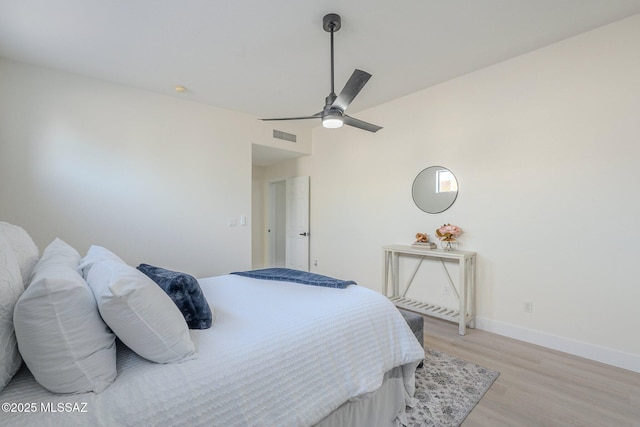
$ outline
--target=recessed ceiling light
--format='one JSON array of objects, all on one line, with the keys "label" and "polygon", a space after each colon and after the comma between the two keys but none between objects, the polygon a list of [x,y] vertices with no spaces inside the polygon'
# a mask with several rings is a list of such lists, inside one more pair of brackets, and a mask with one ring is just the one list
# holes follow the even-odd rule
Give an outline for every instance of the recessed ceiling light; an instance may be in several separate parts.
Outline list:
[{"label": "recessed ceiling light", "polygon": [[178,86],[175,86],[175,92],[178,93],[185,93],[187,91],[186,87],[180,85],[176,85]]}]

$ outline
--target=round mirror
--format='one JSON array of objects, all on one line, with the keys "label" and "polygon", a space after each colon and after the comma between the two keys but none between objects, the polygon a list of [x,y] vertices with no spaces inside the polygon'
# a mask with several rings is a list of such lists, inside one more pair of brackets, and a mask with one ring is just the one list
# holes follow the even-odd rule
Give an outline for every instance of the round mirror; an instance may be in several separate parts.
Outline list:
[{"label": "round mirror", "polygon": [[458,185],[456,177],[451,171],[444,167],[438,166],[431,166],[421,171],[416,177],[413,183],[412,190],[413,200],[418,207],[425,212],[433,214],[440,213],[446,210],[455,202],[458,192]]}]

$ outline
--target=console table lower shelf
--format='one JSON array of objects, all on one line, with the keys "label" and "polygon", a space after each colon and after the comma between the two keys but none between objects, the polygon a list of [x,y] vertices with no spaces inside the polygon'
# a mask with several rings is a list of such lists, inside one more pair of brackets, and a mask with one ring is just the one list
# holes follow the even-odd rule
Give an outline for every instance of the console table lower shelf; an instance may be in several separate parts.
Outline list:
[{"label": "console table lower shelf", "polygon": [[[437,306],[439,305],[419,301],[408,298],[398,297],[388,297],[394,304],[397,307],[425,315],[439,318],[450,321],[458,324],[460,320],[460,311],[447,307]],[[474,320],[472,314],[466,313],[464,324],[470,324]]]}]

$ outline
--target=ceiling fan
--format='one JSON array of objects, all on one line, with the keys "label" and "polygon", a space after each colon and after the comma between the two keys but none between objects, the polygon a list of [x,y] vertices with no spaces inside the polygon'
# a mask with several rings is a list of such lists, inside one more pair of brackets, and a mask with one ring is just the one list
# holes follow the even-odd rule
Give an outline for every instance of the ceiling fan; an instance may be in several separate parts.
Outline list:
[{"label": "ceiling fan", "polygon": [[326,98],[323,110],[310,116],[262,119],[263,121],[294,120],[298,120],[320,118],[325,128],[337,128],[345,124],[372,132],[376,132],[383,128],[363,121],[344,114],[345,111],[370,78],[372,75],[362,70],[356,69],[351,76],[340,94],[336,96],[334,89],[334,47],[333,38],[334,32],[338,31],[341,27],[341,18],[338,14],[332,13],[324,16],[323,21],[323,27],[325,31],[330,32],[331,36],[331,92]]}]

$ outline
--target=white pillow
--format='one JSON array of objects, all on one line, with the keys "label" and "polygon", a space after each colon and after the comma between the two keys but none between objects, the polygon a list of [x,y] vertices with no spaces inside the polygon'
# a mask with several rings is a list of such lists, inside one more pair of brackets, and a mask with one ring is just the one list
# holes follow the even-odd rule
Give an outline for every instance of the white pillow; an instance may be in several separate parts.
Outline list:
[{"label": "white pillow", "polygon": [[[93,246],[87,255],[88,263],[83,262],[87,281],[94,294],[101,315],[104,320],[123,343],[139,355],[151,361],[159,363],[171,363],[184,361],[197,357],[194,345],[191,340],[186,322],[180,311],[165,292],[144,274],[113,256],[106,256],[105,249]],[[101,255],[102,259],[95,261]]]},{"label": "white pillow", "polygon": [[122,259],[112,252],[105,248],[97,245],[92,245],[88,252],[85,256],[81,261],[78,267],[85,279],[87,278],[88,271],[96,262],[104,260],[110,260],[124,264],[126,264]]},{"label": "white pillow", "polygon": [[0,391],[5,387],[19,368],[22,360],[17,346],[13,322],[13,312],[16,303],[24,289],[19,266],[13,251],[9,243],[0,229]]},{"label": "white pillow", "polygon": [[27,232],[22,227],[5,222],[0,221],[0,234],[3,234],[6,239],[13,250],[14,254],[19,266],[24,287],[28,286],[31,277],[32,271],[39,258],[39,250]]},{"label": "white pillow", "polygon": [[55,238],[44,250],[38,262],[34,267],[31,277],[33,279],[38,270],[48,266],[53,263],[68,266],[78,271],[78,267],[81,260],[81,257],[78,251],[59,238]]},{"label": "white pillow", "polygon": [[92,292],[77,270],[81,258],[77,251],[60,239],[55,239],[45,250],[41,259],[34,269],[32,281],[15,305],[14,322],[18,346],[24,360],[37,382],[52,392],[65,393],[101,392],[115,380],[117,374],[115,337],[101,318]]}]

